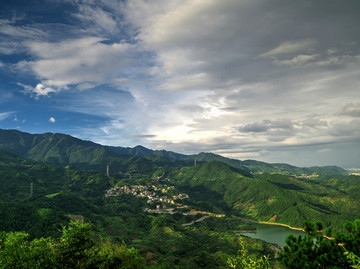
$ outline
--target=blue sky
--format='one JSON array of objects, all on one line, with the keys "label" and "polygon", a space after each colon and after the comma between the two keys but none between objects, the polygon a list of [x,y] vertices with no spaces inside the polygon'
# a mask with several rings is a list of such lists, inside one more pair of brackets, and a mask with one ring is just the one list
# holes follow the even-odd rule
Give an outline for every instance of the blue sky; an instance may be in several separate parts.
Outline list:
[{"label": "blue sky", "polygon": [[343,1],[327,0],[312,1],[262,0],[102,0],[34,0],[30,1],[2,1],[0,11],[0,129],[16,129],[30,133],[59,132],[107,145],[132,147],[140,144],[153,149],[164,149],[186,154],[212,152],[237,159],[255,159],[270,162],[284,162],[300,166],[325,165],[338,165],[344,167],[360,167],[360,31],[360,3],[356,0]]}]

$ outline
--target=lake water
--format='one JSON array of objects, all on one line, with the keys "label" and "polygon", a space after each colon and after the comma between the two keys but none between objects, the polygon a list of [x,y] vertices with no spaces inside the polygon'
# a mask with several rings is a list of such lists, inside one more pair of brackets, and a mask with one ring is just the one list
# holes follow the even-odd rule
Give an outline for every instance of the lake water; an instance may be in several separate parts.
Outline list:
[{"label": "lake water", "polygon": [[251,224],[257,227],[257,232],[240,232],[239,234],[253,238],[260,239],[269,243],[272,243],[277,244],[281,246],[285,246],[286,245],[285,241],[287,237],[291,234],[295,236],[303,235],[301,236],[307,235],[304,232],[290,229],[286,227],[273,225],[263,224],[253,223]]}]

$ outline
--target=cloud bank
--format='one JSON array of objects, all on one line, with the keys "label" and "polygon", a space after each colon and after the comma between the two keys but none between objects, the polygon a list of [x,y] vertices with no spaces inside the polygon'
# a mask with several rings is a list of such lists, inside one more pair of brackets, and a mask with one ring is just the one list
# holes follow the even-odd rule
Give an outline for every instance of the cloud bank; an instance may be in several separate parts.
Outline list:
[{"label": "cloud bank", "polygon": [[[269,1],[231,0],[158,0],[150,1],[142,0],[114,1],[66,1],[72,7],[62,19],[62,23],[31,23],[22,18],[2,20],[0,24],[0,34],[7,37],[0,45],[0,54],[13,55],[12,43],[30,56],[14,63],[2,63],[25,75],[34,77],[33,82],[17,81],[24,92],[39,102],[46,96],[56,109],[102,117],[106,120],[90,132],[88,127],[83,126],[74,131],[77,136],[107,144],[133,146],[139,143],[155,149],[165,149],[188,153],[209,151],[237,158],[253,158],[276,162],[282,161],[303,165],[319,164],[323,161],[342,165],[359,153],[359,119],[360,34],[354,26],[360,23],[358,12],[360,5],[358,1],[339,2],[331,0],[289,2],[284,0]],[[338,152],[338,157],[329,157],[329,152]],[[50,1],[57,6],[62,7],[61,1]]]}]

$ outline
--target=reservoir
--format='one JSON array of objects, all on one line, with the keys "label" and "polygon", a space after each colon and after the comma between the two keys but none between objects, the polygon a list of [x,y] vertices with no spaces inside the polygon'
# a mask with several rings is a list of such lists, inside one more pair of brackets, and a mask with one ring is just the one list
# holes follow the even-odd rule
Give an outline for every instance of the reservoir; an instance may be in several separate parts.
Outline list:
[{"label": "reservoir", "polygon": [[274,225],[256,223],[252,223],[252,225],[256,226],[257,230],[256,232],[240,232],[239,235],[242,235],[257,239],[260,239],[269,243],[277,244],[281,246],[285,246],[286,245],[285,241],[287,237],[287,236],[292,235],[296,237],[300,236],[298,235],[304,236],[307,234],[301,231],[293,230],[287,227]]}]

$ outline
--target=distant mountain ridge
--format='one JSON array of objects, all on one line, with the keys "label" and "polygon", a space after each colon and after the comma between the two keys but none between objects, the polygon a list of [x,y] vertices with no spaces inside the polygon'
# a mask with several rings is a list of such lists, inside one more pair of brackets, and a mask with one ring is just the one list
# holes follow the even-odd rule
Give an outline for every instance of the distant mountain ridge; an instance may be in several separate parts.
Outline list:
[{"label": "distant mountain ridge", "polygon": [[146,166],[149,170],[154,163],[165,163],[174,164],[174,162],[181,162],[186,161],[186,165],[188,165],[196,160],[198,163],[214,161],[220,161],[232,167],[253,173],[274,173],[294,175],[310,175],[314,173],[327,175],[338,174],[348,174],[345,170],[336,166],[319,167],[301,168],[286,164],[273,164],[252,160],[248,160],[242,161],[228,158],[212,153],[202,153],[191,155],[186,155],[164,150],[153,150],[139,145],[133,148],[125,147],[104,146],[93,142],[79,139],[65,134],[55,133],[33,134],[23,132],[16,130],[6,130],[0,129],[0,149],[14,153],[31,160],[45,162],[51,164],[64,166],[69,165],[74,165],[83,168],[104,169],[104,166],[110,164],[119,167],[130,166],[129,158],[132,156],[132,161],[142,167]]},{"label": "distant mountain ridge", "polygon": [[164,150],[152,150],[142,146],[138,145],[133,148],[127,147],[119,147],[109,146],[107,147],[119,154],[131,155],[132,156],[144,157],[150,155],[154,155],[160,157],[162,157],[173,160],[182,160],[189,159],[190,155],[186,155],[173,152]]},{"label": "distant mountain ridge", "polygon": [[233,167],[254,173],[276,173],[285,174],[308,175],[315,174],[336,175],[347,174],[346,170],[340,167],[334,166],[318,166],[302,168],[283,163],[269,163],[253,160],[244,160],[244,161],[228,158],[212,153],[200,152],[202,153],[191,155],[186,155],[164,150],[152,150],[141,146],[137,146],[133,148],[109,147],[117,153],[144,157],[149,155],[153,155],[173,160],[193,160],[199,162],[219,161]]}]

